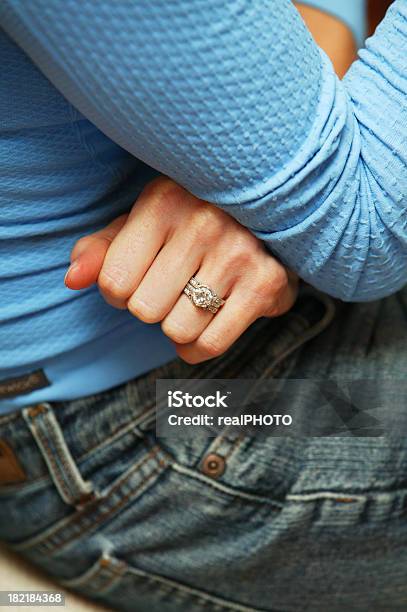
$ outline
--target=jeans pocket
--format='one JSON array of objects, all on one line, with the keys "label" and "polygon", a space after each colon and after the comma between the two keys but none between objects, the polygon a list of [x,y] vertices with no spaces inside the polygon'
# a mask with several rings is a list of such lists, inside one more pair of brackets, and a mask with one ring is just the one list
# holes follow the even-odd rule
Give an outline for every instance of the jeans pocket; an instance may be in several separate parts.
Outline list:
[{"label": "jeans pocket", "polygon": [[198,612],[202,611],[213,612],[257,612],[256,608],[246,606],[217,596],[166,577],[140,569],[105,553],[87,571],[75,578],[62,582],[63,585],[76,591],[115,610],[132,612],[136,610],[143,612]]},{"label": "jeans pocket", "polygon": [[[103,526],[129,505],[135,503],[156,481],[167,465],[159,447],[146,448],[138,460],[131,463],[125,470],[121,471],[119,476],[85,505],[72,511],[66,516],[38,534],[13,546],[14,550],[23,554],[35,562],[39,561],[43,568],[58,575],[66,570],[66,563],[64,559],[64,552],[91,534],[99,533],[103,530]],[[62,557],[60,567],[58,563],[58,556]]]}]

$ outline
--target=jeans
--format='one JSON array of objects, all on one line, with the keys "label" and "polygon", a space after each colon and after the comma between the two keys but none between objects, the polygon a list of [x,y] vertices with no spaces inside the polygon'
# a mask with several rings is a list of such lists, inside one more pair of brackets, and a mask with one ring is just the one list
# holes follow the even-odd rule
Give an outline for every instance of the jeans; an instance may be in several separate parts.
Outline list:
[{"label": "jeans", "polygon": [[[224,357],[194,367],[177,360],[124,385],[104,393],[65,403],[31,406],[0,419],[0,439],[11,447],[26,477],[21,483],[0,486],[0,538],[62,583],[116,610],[156,612],[227,611],[405,611],[407,607],[407,440],[403,437],[354,437],[306,438],[231,436],[224,432],[212,440],[199,433],[188,441],[155,438],[154,382],[156,378],[269,378],[382,378],[383,388],[396,378],[406,378],[407,290],[389,298],[371,304],[343,304],[311,292],[301,294],[293,310],[277,320],[258,320]],[[383,409],[399,411],[406,407],[406,398],[392,398]],[[206,469],[210,455],[221,469],[210,472]],[[313,398],[308,398],[311,415]]]}]

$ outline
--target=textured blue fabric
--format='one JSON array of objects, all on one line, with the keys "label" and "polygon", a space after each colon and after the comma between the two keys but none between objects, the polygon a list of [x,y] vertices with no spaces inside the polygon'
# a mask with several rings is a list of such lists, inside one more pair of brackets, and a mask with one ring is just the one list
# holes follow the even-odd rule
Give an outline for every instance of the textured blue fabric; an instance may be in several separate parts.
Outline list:
[{"label": "textured blue fabric", "polygon": [[104,304],[95,288],[77,294],[64,287],[63,278],[69,262],[70,251],[77,238],[104,225],[110,219],[130,206],[144,183],[147,169],[109,139],[76,112],[5,34],[0,34],[1,73],[0,90],[0,318],[0,369],[21,366],[58,354],[61,349],[68,351],[105,333],[131,318],[129,314],[119,312]]},{"label": "textured blue fabric", "polygon": [[[36,362],[29,365],[28,371],[43,371],[51,385],[24,394],[0,400],[0,414],[4,414],[30,404],[38,404],[49,400],[62,401],[86,396],[117,386],[172,360],[177,356],[174,346],[164,334],[158,324],[149,326],[128,316],[127,321],[105,334],[89,342],[80,345],[76,348]],[[0,373],[3,380],[25,375],[27,371],[27,364],[18,368],[1,369]],[[96,316],[99,310],[99,303],[95,302],[91,309]],[[55,347],[59,335],[56,333],[50,345]],[[82,321],[81,312],[76,313],[78,323]],[[57,347],[64,348],[62,341]]]},{"label": "textured blue fabric", "polygon": [[158,326],[146,326],[126,312],[114,309],[106,304],[95,288],[78,293],[69,291],[63,283],[71,248],[79,237],[95,230],[131,206],[145,183],[158,174],[115,144],[75,110],[14,43],[0,29],[0,376],[0,381],[42,368],[53,385],[19,397],[0,400],[0,412],[6,412],[31,402],[75,398],[119,384],[175,357],[175,351]]},{"label": "textured blue fabric", "polygon": [[158,0],[146,3],[40,0],[29,2],[6,0],[0,7],[1,24],[75,106],[120,145],[151,166],[175,179],[195,194],[220,205],[267,242],[271,249],[308,281],[327,292],[347,300],[370,300],[398,290],[407,280],[406,204],[407,180],[407,134],[406,77],[407,1],[396,0],[375,36],[367,44],[342,85],[325,55],[321,55],[291,2],[280,0],[277,11],[267,0],[219,2],[212,0]]},{"label": "textured blue fabric", "polygon": [[[0,368],[19,368],[79,347],[128,322],[130,316],[106,306],[94,289],[79,295],[67,291],[61,282],[70,249],[77,237],[95,229],[130,206],[146,181],[158,171],[169,175],[197,195],[218,204],[267,242],[268,246],[304,278],[325,291],[348,300],[367,300],[391,293],[403,285],[407,279],[406,214],[405,196],[407,181],[405,44],[407,25],[407,0],[395,1],[386,20],[341,85],[335,77],[328,59],[318,50],[290,1],[281,0],[276,11],[266,0],[219,2],[208,0],[139,3],[78,0],[4,0],[0,5],[0,51],[1,55],[0,222]],[[135,370],[142,358],[142,347],[134,354]]]}]

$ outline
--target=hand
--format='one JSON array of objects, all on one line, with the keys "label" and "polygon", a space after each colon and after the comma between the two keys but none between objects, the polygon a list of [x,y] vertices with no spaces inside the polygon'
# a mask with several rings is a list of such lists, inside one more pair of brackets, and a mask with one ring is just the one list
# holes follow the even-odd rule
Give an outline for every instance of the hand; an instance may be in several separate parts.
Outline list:
[{"label": "hand", "polygon": [[[123,215],[98,232],[80,239],[76,244],[71,255],[72,263],[64,280],[70,289],[84,289],[97,281],[102,294],[108,303],[118,308],[128,308],[133,315],[147,323],[161,322],[162,330],[176,345],[178,355],[189,363],[196,363],[222,355],[256,319],[263,316],[274,317],[282,314],[294,304],[297,290],[297,279],[267,252],[262,242],[227,214],[208,203],[198,199],[168,178],[161,177],[146,186],[129,215]],[[215,315],[194,305],[182,291],[192,275],[211,288],[227,302]]]}]

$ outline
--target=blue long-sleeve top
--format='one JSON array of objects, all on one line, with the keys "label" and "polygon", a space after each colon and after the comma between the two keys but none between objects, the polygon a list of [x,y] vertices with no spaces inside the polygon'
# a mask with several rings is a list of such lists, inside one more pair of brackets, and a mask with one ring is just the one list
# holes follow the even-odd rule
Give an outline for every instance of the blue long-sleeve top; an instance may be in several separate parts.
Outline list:
[{"label": "blue long-sleeve top", "polygon": [[[406,203],[407,183],[407,138],[406,76],[407,0],[397,0],[343,82],[339,82],[328,59],[316,46],[291,2],[194,0],[156,0],[147,3],[82,0],[3,0],[0,6],[0,42],[2,54],[0,108],[5,117],[0,140],[0,155],[5,161],[0,188],[0,278],[8,283],[0,305],[0,379],[14,368],[20,369],[79,347],[129,322],[125,314],[103,306],[94,289],[72,297],[57,281],[73,239],[97,227],[126,208],[143,183],[157,171],[168,175],[198,196],[221,207],[266,242],[270,249],[306,280],[325,291],[346,300],[370,300],[392,293],[405,284],[407,277]],[[10,249],[18,236],[18,250]],[[7,141],[13,143],[11,160]]]},{"label": "blue long-sleeve top", "polygon": [[128,2],[60,0],[4,0],[0,10],[0,23],[66,97],[111,139],[150,166],[171,177],[198,196],[219,205],[262,238],[278,256],[305,279],[328,293],[349,300],[366,300],[384,296],[400,288],[407,280],[406,202],[407,184],[407,125],[406,84],[407,0],[398,0],[342,84],[336,77],[329,61],[319,51],[289,0],[272,3],[266,0],[243,1],[191,0]]}]

